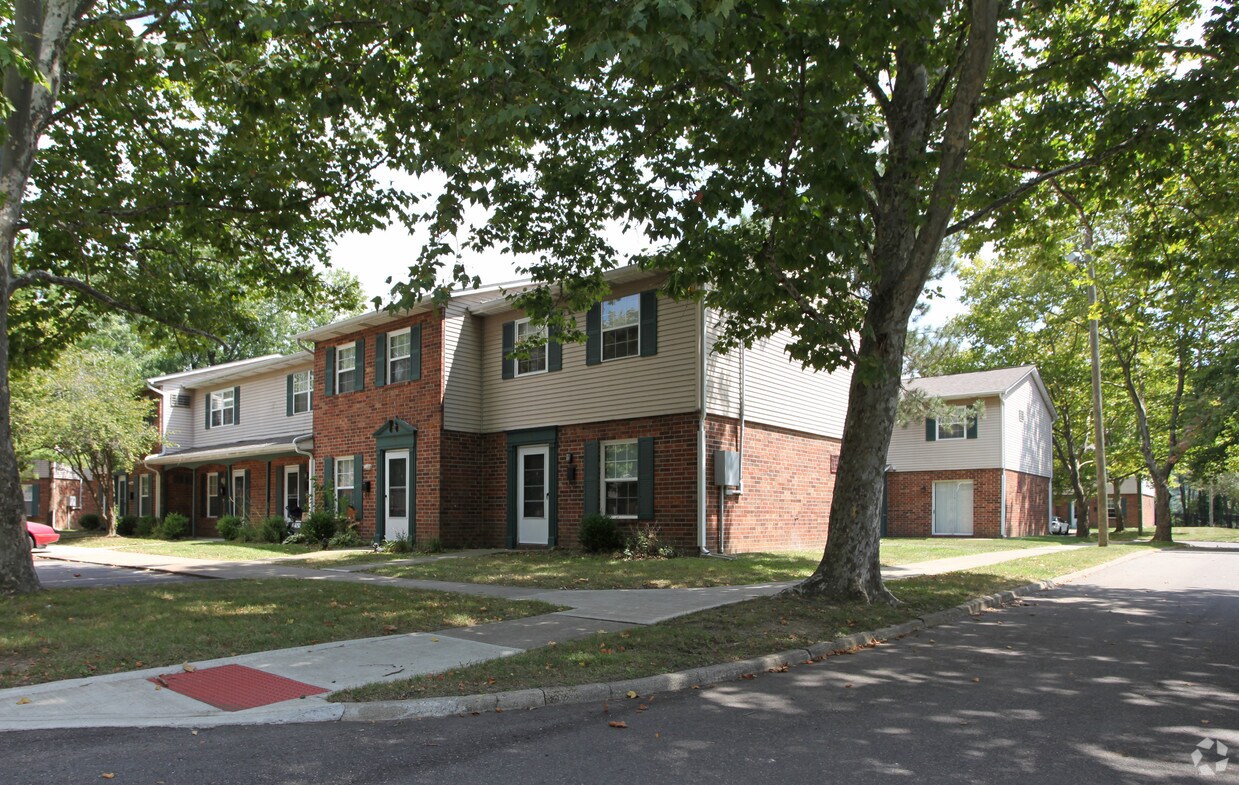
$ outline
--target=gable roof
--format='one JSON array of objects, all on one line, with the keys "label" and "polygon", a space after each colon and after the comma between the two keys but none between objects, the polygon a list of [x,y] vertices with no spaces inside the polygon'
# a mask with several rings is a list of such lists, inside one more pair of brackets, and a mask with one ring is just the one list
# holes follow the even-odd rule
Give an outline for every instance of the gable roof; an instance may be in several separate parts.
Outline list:
[{"label": "gable roof", "polygon": [[998,396],[1004,398],[1021,383],[1030,376],[1053,420],[1057,420],[1057,412],[1034,364],[1014,367],[933,377],[923,377],[904,381],[905,390],[921,392],[926,395],[944,399],[954,399],[964,397]]},{"label": "gable roof", "polygon": [[308,351],[301,351],[286,355],[268,355],[180,372],[151,378],[147,380],[149,384],[162,387],[171,382],[173,387],[194,388],[208,383],[214,384],[268,372],[289,368],[313,366],[313,354]]}]

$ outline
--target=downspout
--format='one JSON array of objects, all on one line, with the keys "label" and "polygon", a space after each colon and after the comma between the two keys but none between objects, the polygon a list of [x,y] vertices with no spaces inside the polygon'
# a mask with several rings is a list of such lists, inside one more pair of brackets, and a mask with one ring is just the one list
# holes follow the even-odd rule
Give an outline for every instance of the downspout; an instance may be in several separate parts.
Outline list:
[{"label": "downspout", "polygon": [[706,439],[705,435],[707,411],[706,379],[707,375],[707,339],[706,335],[707,313],[705,303],[700,302],[698,312],[698,330],[697,353],[698,369],[697,380],[698,408],[699,414],[697,432],[697,543],[701,555],[710,555],[706,543],[706,521],[707,515],[706,484]]},{"label": "downspout", "polygon": [[720,486],[719,502],[720,506],[719,519],[718,550],[720,555],[725,553],[725,543],[724,510],[727,497],[742,495],[744,490],[744,473],[743,469],[745,445],[745,403],[746,367],[745,363],[747,350],[743,345],[739,352],[739,375],[738,394],[739,398],[738,415],[737,456],[740,477],[738,486],[733,489]]},{"label": "downspout", "polygon": [[308,468],[307,485],[308,490],[307,509],[311,514],[314,510],[314,503],[315,495],[313,491],[314,476],[314,459],[313,454],[300,448],[297,443],[304,439],[312,438],[313,433],[302,435],[294,438],[291,443],[295,453],[307,457]]},{"label": "downspout", "polygon": [[1007,538],[1007,485],[1006,462],[1006,453],[1004,436],[1006,411],[1006,399],[1000,396],[1001,415],[999,419],[1000,478],[1000,538]]}]

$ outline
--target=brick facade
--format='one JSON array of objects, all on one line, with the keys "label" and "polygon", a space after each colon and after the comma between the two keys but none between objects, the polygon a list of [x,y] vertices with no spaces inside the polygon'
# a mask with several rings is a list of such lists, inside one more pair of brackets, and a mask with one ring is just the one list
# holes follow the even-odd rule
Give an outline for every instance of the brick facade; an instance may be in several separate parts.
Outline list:
[{"label": "brick facade", "polygon": [[38,488],[38,515],[30,516],[29,520],[45,524],[61,530],[75,529],[82,515],[89,514],[98,514],[98,507],[88,482],[76,479],[43,477],[20,483],[24,486],[32,485]]},{"label": "brick facade", "polygon": [[[974,469],[915,472],[891,472],[887,479],[887,536],[933,537],[933,483],[937,481],[954,481],[971,480],[973,484],[973,537],[1002,537],[1002,478],[1004,469]],[[1005,470],[1007,478],[1006,497],[1006,536],[1028,536],[1048,533],[1050,479],[1011,470]]]},{"label": "brick facade", "polygon": [[[727,496],[724,509],[724,552],[790,549],[821,550],[825,544],[835,479],[831,468],[840,451],[840,440],[748,422],[745,428],[743,463],[744,493]],[[714,484],[714,454],[716,450],[738,451],[738,420],[711,416],[706,422],[707,480],[707,548],[718,551],[719,489]]]},{"label": "brick facade", "polygon": [[[363,456],[363,464],[355,468],[355,483],[369,482],[371,491],[364,493],[358,530],[366,540],[374,537],[378,492],[378,449],[374,433],[395,417],[417,429],[413,459],[416,494],[410,526],[419,542],[444,537],[444,512],[441,508],[441,468],[444,462],[442,421],[443,351],[441,323],[436,313],[423,313],[332,339],[319,340],[315,350],[314,445],[316,478],[325,479],[324,458]],[[418,379],[375,386],[375,337],[397,331],[415,324],[421,325],[421,373]],[[326,354],[339,346],[354,344],[359,338],[365,341],[364,357],[358,357],[356,366],[364,381],[362,390],[325,395]],[[460,508],[445,514],[448,521],[463,514]],[[454,482],[460,473],[455,470]]]}]

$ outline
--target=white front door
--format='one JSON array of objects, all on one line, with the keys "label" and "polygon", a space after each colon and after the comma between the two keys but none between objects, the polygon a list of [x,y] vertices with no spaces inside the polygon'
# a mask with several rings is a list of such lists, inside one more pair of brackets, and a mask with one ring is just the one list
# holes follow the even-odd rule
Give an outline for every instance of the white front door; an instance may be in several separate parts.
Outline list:
[{"label": "white front door", "polygon": [[407,537],[409,532],[409,489],[410,477],[409,464],[410,456],[408,450],[390,450],[385,453],[384,494],[385,501],[384,536],[388,541]]},{"label": "white front door", "polygon": [[936,481],[933,486],[933,533],[937,535],[971,535],[973,531],[973,481]]},{"label": "white front door", "polygon": [[545,445],[519,447],[517,451],[517,505],[518,545],[549,545],[549,447]]},{"label": "white front door", "polygon": [[245,470],[234,470],[232,476],[232,485],[230,497],[232,504],[232,514],[239,517],[248,518],[248,490],[246,486]]}]

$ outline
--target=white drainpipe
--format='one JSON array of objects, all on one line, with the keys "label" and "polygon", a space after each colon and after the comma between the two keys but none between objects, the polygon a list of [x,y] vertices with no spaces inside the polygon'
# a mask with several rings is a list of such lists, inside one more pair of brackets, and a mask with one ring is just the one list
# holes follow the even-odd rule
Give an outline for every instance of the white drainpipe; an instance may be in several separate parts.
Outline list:
[{"label": "white drainpipe", "polygon": [[[302,449],[298,446],[298,442],[304,439],[312,438],[313,433],[302,435],[294,438],[291,442],[294,452],[307,457],[308,468],[307,483],[308,492],[307,509],[311,514],[314,510],[314,494],[313,490],[314,476],[314,461],[313,454]],[[281,493],[284,492],[282,488]]]},{"label": "white drainpipe", "polygon": [[706,441],[707,393],[706,389],[707,365],[707,338],[706,334],[707,310],[703,301],[698,308],[698,343],[697,347],[698,373],[697,385],[699,418],[697,432],[697,545],[702,554],[709,554],[706,542],[707,503],[706,496]]}]

